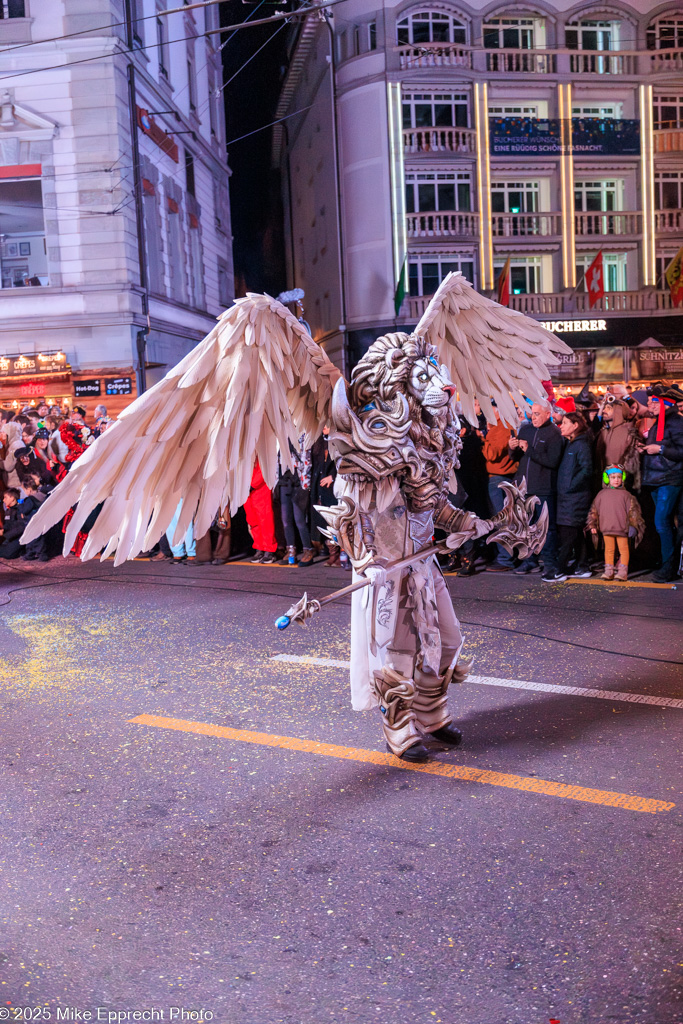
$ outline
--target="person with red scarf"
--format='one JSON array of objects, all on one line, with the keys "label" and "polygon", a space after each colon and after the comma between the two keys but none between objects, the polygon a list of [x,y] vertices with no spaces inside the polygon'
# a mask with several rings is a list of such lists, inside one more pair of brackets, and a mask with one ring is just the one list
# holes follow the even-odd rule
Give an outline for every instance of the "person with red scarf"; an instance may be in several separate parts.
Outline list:
[{"label": "person with red scarf", "polygon": [[252,536],[255,552],[251,562],[262,564],[270,564],[276,562],[275,553],[277,549],[271,491],[264,479],[257,459],[254,465],[252,476],[250,493],[244,506],[248,525]]}]

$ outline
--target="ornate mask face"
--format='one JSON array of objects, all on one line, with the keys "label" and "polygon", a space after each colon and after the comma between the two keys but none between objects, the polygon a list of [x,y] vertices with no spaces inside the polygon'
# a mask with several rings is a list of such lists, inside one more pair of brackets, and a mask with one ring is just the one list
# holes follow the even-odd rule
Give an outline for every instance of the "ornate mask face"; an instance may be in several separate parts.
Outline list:
[{"label": "ornate mask face", "polygon": [[445,366],[439,364],[434,355],[426,355],[414,362],[407,384],[408,391],[417,402],[431,414],[446,407],[455,393],[455,387],[448,375]]}]

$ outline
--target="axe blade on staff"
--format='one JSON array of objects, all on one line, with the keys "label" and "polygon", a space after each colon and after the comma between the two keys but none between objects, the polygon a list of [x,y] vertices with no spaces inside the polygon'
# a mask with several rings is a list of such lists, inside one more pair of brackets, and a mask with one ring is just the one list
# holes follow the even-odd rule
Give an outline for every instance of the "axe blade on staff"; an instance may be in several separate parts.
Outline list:
[{"label": "axe blade on staff", "polygon": [[[545,504],[535,524],[530,522],[540,498],[526,495],[526,485],[523,480],[520,485],[504,482],[500,486],[505,492],[505,504],[500,513],[483,523],[489,542],[501,543],[512,555],[516,548],[520,557],[527,557],[529,553],[539,553],[545,543],[548,527],[548,510]],[[276,620],[275,624],[278,629],[285,630],[293,621],[303,625],[326,605],[371,585],[372,580],[366,577],[321,598],[308,600],[307,592],[283,615]],[[403,558],[384,566],[387,574],[407,567],[438,553],[445,553],[460,545],[456,542],[449,545],[448,541],[452,539],[462,539],[462,534],[452,534],[442,542],[428,546]]]}]

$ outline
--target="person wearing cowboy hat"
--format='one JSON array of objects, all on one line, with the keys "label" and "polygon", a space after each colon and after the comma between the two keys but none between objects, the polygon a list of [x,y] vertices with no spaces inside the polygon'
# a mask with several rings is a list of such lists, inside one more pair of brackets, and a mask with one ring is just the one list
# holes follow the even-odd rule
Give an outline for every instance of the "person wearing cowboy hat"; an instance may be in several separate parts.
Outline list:
[{"label": "person wearing cowboy hat", "polygon": [[683,490],[683,418],[679,413],[677,404],[683,394],[676,385],[656,384],[649,391],[648,409],[656,418],[639,449],[642,455],[642,485],[650,491],[654,503],[655,513],[654,525],[660,540],[662,565],[652,576],[653,581],[659,583],[671,582],[677,578],[680,553],[676,548],[674,521],[677,506]]}]

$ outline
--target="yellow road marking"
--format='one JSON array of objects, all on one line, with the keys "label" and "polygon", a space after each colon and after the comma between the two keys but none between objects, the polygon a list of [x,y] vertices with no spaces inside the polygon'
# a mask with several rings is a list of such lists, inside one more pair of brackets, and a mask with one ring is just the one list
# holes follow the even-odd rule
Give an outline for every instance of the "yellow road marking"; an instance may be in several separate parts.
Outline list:
[{"label": "yellow road marking", "polygon": [[361,762],[381,765],[466,781],[615,807],[627,810],[651,813],[665,812],[675,807],[674,803],[620,793],[564,784],[536,778],[530,778],[478,768],[434,762],[423,764],[413,764],[396,759],[393,755],[365,749],[341,746],[279,735],[242,730],[211,724],[153,715],[142,714],[130,720],[129,723],[229,739],[237,741]]}]

